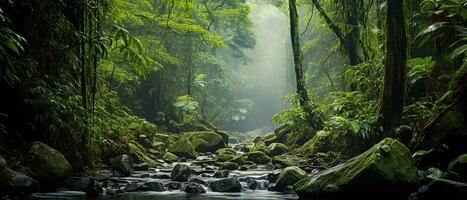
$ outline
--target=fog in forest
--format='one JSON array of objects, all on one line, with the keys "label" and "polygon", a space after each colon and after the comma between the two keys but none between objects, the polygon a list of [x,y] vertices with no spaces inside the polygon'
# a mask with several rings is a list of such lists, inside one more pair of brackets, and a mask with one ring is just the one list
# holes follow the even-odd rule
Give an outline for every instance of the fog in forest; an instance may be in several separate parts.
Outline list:
[{"label": "fog in forest", "polygon": [[253,49],[247,49],[243,51],[251,60],[245,65],[241,66],[238,71],[244,78],[246,82],[246,88],[244,92],[244,96],[254,101],[254,105],[247,115],[246,119],[240,122],[240,128],[245,131],[252,130],[260,128],[264,131],[272,130],[275,125],[271,120],[272,116],[281,110],[285,105],[281,99],[288,93],[287,89],[292,87],[288,85],[295,80],[288,80],[287,74],[292,73],[291,68],[291,56],[288,26],[288,19],[285,13],[280,11],[277,7],[268,4],[262,5],[251,4],[251,16],[253,20],[257,43]]}]

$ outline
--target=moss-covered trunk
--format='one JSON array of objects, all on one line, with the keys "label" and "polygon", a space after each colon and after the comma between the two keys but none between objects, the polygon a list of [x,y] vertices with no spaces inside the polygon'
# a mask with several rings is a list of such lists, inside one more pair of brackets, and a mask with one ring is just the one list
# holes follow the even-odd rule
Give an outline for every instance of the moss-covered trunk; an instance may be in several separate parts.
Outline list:
[{"label": "moss-covered trunk", "polygon": [[380,112],[382,116],[381,122],[386,136],[392,134],[393,130],[399,126],[402,114],[406,92],[406,85],[407,73],[406,75],[407,43],[406,28],[404,12],[404,1],[400,0],[389,0],[387,3],[387,10],[386,27],[387,31],[386,40],[386,49],[385,68],[383,96]]}]

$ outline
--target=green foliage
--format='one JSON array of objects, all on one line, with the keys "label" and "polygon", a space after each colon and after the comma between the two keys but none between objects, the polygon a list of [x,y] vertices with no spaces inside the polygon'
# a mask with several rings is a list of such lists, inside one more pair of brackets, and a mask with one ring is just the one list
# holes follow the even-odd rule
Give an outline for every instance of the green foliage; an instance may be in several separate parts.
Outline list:
[{"label": "green foliage", "polygon": [[[431,40],[443,40],[449,43],[450,54],[449,59],[454,59],[460,56],[463,60],[465,58],[465,54],[467,50],[467,29],[464,24],[467,20],[467,7],[464,0],[448,0],[444,1],[436,0],[422,0],[421,5],[422,10],[421,14],[437,19],[435,20],[429,21],[424,29],[417,34],[416,39],[419,39],[421,46]],[[456,39],[453,43],[452,40],[447,40],[452,32],[456,35]]]},{"label": "green foliage", "polygon": [[4,64],[0,69],[0,73],[3,80],[7,82],[8,84],[12,85],[20,79],[17,76],[18,72],[20,69],[17,62],[20,55],[24,50],[23,45],[26,41],[23,37],[16,33],[6,25],[11,22],[0,7],[0,61]]},{"label": "green foliage", "polygon": [[435,114],[433,101],[429,98],[424,98],[426,99],[421,99],[410,104],[404,107],[403,116],[402,120],[403,124],[406,124],[413,128],[416,132],[421,132],[422,130],[429,121],[434,115]]},{"label": "green foliage", "polygon": [[421,79],[426,77],[429,76],[433,69],[436,63],[436,62],[432,60],[432,57],[427,57],[423,58],[414,58],[407,60],[408,72],[408,78],[410,82],[410,86],[412,85]]},{"label": "green foliage", "polygon": [[345,80],[347,87],[356,90],[360,91],[368,96],[368,98],[373,100],[377,98],[382,90],[383,80],[384,75],[383,66],[381,62],[377,59],[374,59],[369,62],[364,62],[356,66],[349,67],[345,72]]},{"label": "green foliage", "polygon": [[307,115],[308,115],[299,104],[298,95],[295,93],[290,93],[292,94],[288,94],[285,98],[286,100],[290,101],[292,106],[288,109],[281,111],[273,116],[272,120],[276,123],[279,124],[285,124],[292,128],[293,132],[304,132],[306,127],[306,124],[308,124],[307,119]]},{"label": "green foliage", "polygon": [[194,120],[197,115],[197,110],[199,106],[199,102],[194,101],[192,97],[187,95],[183,95],[185,96],[181,96],[177,97],[176,101],[174,104],[175,109],[176,107],[176,112],[177,116],[181,119],[182,122],[189,122],[193,120]]}]

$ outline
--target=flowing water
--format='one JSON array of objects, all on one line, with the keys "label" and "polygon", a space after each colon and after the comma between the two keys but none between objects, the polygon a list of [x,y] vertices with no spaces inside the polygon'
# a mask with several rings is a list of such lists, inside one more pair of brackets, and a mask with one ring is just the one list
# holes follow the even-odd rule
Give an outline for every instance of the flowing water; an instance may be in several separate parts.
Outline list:
[{"label": "flowing water", "polygon": [[[229,177],[235,177],[240,181],[244,189],[240,192],[214,192],[207,187],[203,186],[207,191],[206,193],[194,195],[178,190],[159,192],[133,192],[119,193],[113,192],[104,186],[104,193],[97,198],[87,197],[84,192],[64,190],[50,193],[37,193],[33,195],[33,199],[38,200],[45,200],[49,199],[56,200],[143,200],[178,200],[182,199],[197,200],[217,200],[240,199],[289,200],[299,198],[294,194],[290,194],[268,191],[269,182],[267,179],[268,174],[274,172],[266,169],[264,165],[258,165],[258,169],[250,169],[246,171],[234,170],[230,172]],[[107,177],[97,182],[101,185],[106,185],[105,180],[112,180],[121,183],[141,183],[149,181],[157,181],[165,185],[172,181],[168,178],[173,168],[177,163],[165,163],[157,168],[151,168],[147,171],[136,171],[129,177]],[[182,162],[190,167],[194,173],[191,178],[197,178],[207,182],[219,179],[211,177],[215,170],[211,170],[216,166],[208,165],[214,162],[213,157],[207,156],[199,156],[195,161]],[[248,179],[256,181],[253,188],[248,186],[246,180]],[[154,177],[166,176],[162,178],[154,178]],[[123,189],[124,185],[119,186]]]}]

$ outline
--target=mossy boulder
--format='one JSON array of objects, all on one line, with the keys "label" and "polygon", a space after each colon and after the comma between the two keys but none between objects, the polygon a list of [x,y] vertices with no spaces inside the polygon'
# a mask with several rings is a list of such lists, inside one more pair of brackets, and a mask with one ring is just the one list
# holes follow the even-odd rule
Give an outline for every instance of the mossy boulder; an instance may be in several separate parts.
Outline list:
[{"label": "mossy boulder", "polygon": [[32,145],[29,151],[28,159],[26,160],[26,164],[32,177],[37,178],[41,182],[50,182],[58,183],[64,180],[68,176],[72,174],[73,170],[70,164],[67,160],[61,153],[45,144],[41,142],[37,141],[32,143]]},{"label": "mossy boulder", "polygon": [[260,140],[258,141],[257,141],[251,149],[250,151],[256,151],[267,152],[267,147],[264,141]]},{"label": "mossy boulder", "polygon": [[285,145],[281,143],[271,143],[267,148],[267,152],[268,156],[274,156],[281,155],[289,151],[289,148]]},{"label": "mossy boulder", "polygon": [[271,158],[267,156],[267,155],[262,152],[258,151],[253,151],[255,152],[251,152],[247,153],[246,158],[247,161],[251,161],[257,164],[266,164],[270,162],[271,162]]},{"label": "mossy boulder", "polygon": [[190,141],[186,138],[185,137],[181,137],[179,140],[172,144],[168,147],[168,152],[170,152],[180,157],[189,158],[191,159],[196,158],[197,154],[194,147]]},{"label": "mossy boulder", "polygon": [[215,153],[218,155],[225,154],[234,155],[234,156],[236,155],[236,151],[234,149],[230,148],[220,148],[222,149],[218,149]]},{"label": "mossy boulder", "polygon": [[220,131],[216,131],[217,135],[218,134],[223,138],[224,142],[226,145],[229,144],[230,141],[229,136],[226,132]]},{"label": "mossy boulder", "polygon": [[287,186],[292,186],[299,181],[307,177],[307,173],[303,170],[296,166],[292,166],[286,168],[282,170],[278,177],[275,185],[274,188],[275,191],[287,191]]},{"label": "mossy boulder", "polygon": [[22,194],[26,195],[34,192],[39,189],[39,183],[33,179],[29,177],[9,169],[5,160],[1,155],[0,158],[0,197],[4,195],[11,194],[17,195]]},{"label": "mossy boulder", "polygon": [[138,163],[146,163],[150,166],[152,167],[156,166],[156,162],[147,155],[146,152],[145,148],[135,141],[131,141],[128,143],[129,153],[130,157],[131,157],[133,162]]},{"label": "mossy boulder", "polygon": [[274,164],[278,164],[284,167],[291,166],[295,166],[299,164],[300,162],[304,160],[302,157],[300,157],[293,155],[280,155],[278,156],[274,156],[272,160],[273,165]]},{"label": "mossy boulder", "polygon": [[176,155],[169,152],[167,152],[163,155],[163,159],[171,162],[176,162],[180,161],[180,158]]},{"label": "mossy boulder", "polygon": [[310,155],[319,152],[328,152],[332,146],[332,140],[330,132],[324,131],[318,131],[315,136],[293,152],[304,155]]},{"label": "mossy boulder", "polygon": [[229,154],[222,154],[217,157],[217,162],[225,162],[230,160],[234,158],[236,156]]},{"label": "mossy boulder", "polygon": [[184,134],[184,138],[185,137],[192,143],[194,147],[197,152],[212,152],[212,153],[216,152],[216,150],[227,147],[226,146],[226,144],[222,136],[212,131],[201,131],[197,132],[189,132]]},{"label": "mossy boulder", "polygon": [[233,162],[236,163],[240,165],[244,165],[246,162],[245,157],[247,156],[243,155],[239,155],[237,156],[236,156],[233,158],[229,160],[229,162]]},{"label": "mossy boulder", "polygon": [[229,170],[237,170],[239,168],[239,164],[232,162],[226,162],[222,164],[221,167],[222,169]]},{"label": "mossy boulder", "polygon": [[132,161],[129,155],[125,154],[123,154],[114,158],[110,159],[110,163],[113,170],[117,171],[119,173],[123,176],[129,176],[133,173],[134,169],[132,167]]},{"label": "mossy boulder", "polygon": [[242,188],[242,187],[239,181],[235,178],[226,178],[224,179],[216,180],[212,182],[209,184],[212,190],[216,192],[241,192]]},{"label": "mossy boulder", "polygon": [[188,181],[191,175],[191,170],[187,165],[183,164],[177,164],[173,169],[171,173],[171,179],[175,181],[186,182]]},{"label": "mossy boulder", "polygon": [[448,166],[448,171],[452,172],[458,175],[459,180],[463,182],[467,182],[467,154],[465,154],[458,156],[458,157],[450,162]]},{"label": "mossy boulder", "polygon": [[303,179],[294,185],[294,189],[300,198],[307,199],[378,199],[382,197],[389,199],[399,199],[405,197],[419,181],[416,168],[410,152],[407,147],[400,142],[394,139],[386,138],[365,152],[353,158],[342,164],[324,171],[311,178],[307,178]]},{"label": "mossy boulder", "polygon": [[263,136],[263,140],[267,146],[268,146],[273,143],[276,143],[277,142],[277,138],[274,132],[269,132],[271,133],[268,133]]}]

